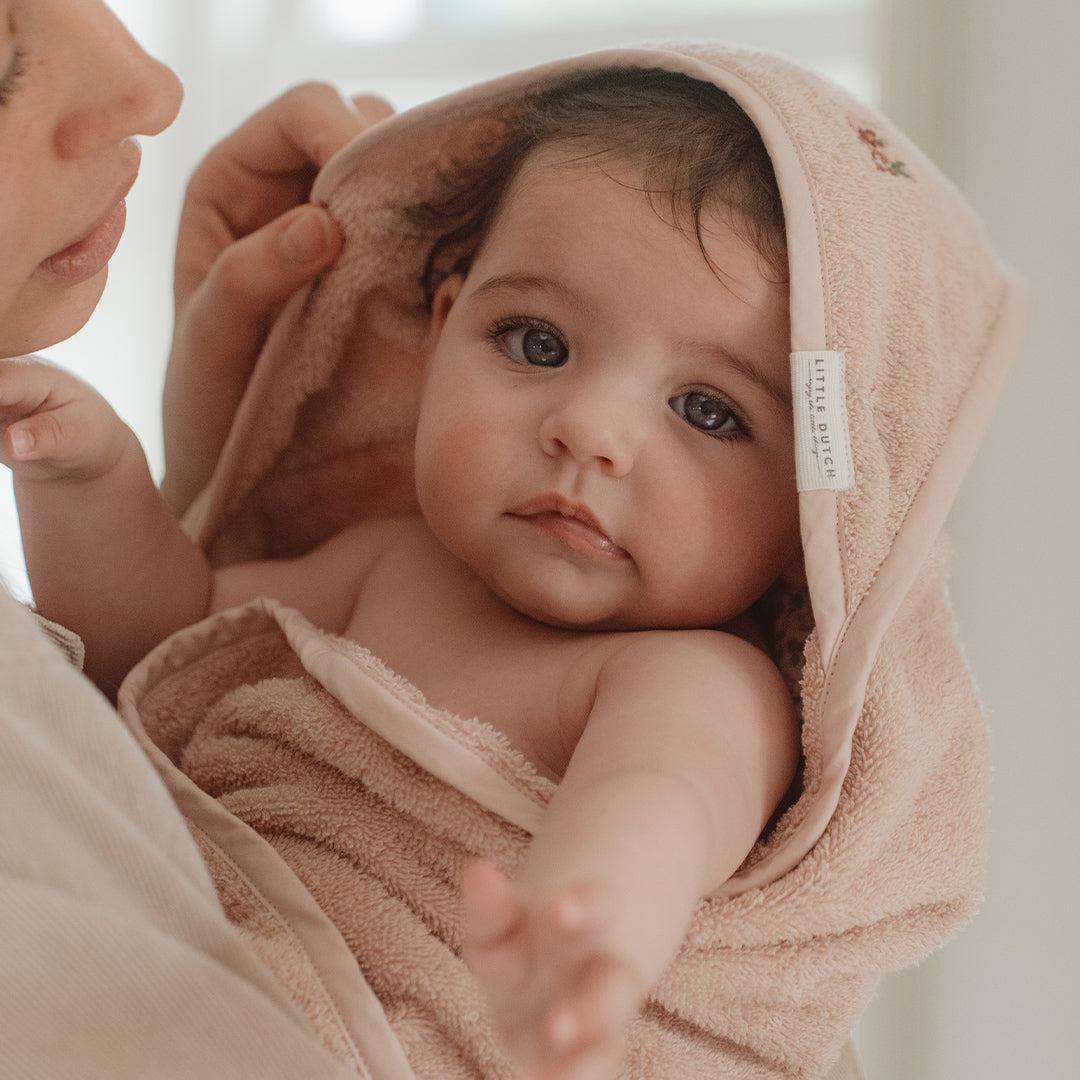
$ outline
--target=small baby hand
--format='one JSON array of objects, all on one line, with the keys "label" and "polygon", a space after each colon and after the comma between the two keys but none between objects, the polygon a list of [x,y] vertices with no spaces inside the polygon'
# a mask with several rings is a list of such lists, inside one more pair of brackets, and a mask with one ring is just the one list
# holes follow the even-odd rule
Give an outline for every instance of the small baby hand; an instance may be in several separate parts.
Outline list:
[{"label": "small baby hand", "polygon": [[133,434],[102,396],[72,373],[38,358],[0,359],[0,462],[12,468],[20,478],[30,480],[92,480],[107,473],[119,460]]},{"label": "small baby hand", "polygon": [[474,859],[463,869],[464,958],[484,991],[495,1028],[522,1080],[615,1080],[625,1052],[625,1033],[628,1022],[636,1016],[648,990],[630,962],[613,954],[602,942],[610,916],[610,902],[597,882],[584,883],[542,906],[532,905],[490,861]]}]

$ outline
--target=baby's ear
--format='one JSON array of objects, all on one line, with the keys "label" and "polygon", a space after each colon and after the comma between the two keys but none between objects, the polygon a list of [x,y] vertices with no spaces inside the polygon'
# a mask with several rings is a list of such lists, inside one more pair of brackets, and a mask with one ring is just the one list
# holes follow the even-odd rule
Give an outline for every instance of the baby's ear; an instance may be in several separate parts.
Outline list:
[{"label": "baby's ear", "polygon": [[429,353],[434,349],[442,332],[446,320],[464,282],[464,275],[460,273],[454,273],[445,278],[439,286],[433,298],[427,336],[427,348]]}]

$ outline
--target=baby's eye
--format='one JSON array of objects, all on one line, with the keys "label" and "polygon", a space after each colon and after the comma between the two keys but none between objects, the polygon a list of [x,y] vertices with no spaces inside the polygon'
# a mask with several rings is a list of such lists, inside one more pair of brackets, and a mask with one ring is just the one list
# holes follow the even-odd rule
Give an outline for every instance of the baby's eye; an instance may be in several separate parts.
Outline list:
[{"label": "baby's eye", "polygon": [[720,398],[701,391],[690,391],[670,399],[669,403],[674,410],[694,427],[707,434],[719,437],[734,437],[742,433],[743,428],[738,418],[728,405]]},{"label": "baby's eye", "polygon": [[520,321],[498,324],[491,331],[491,336],[514,361],[531,365],[552,368],[562,366],[568,360],[568,351],[559,336],[553,331],[539,324]]}]

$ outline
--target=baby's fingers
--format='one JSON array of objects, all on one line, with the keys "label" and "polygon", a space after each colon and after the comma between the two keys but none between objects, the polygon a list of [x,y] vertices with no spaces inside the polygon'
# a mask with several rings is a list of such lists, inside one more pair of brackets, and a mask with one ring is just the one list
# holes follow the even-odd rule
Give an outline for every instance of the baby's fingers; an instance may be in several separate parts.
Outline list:
[{"label": "baby's fingers", "polygon": [[486,948],[499,943],[511,932],[521,915],[521,906],[514,897],[509,881],[489,860],[473,859],[463,867],[461,887],[465,912],[464,931],[467,944],[474,948]]},{"label": "baby's fingers", "polygon": [[56,418],[51,414],[44,414],[9,426],[4,434],[4,449],[7,457],[15,461],[30,459],[55,452],[59,441]]},{"label": "baby's fingers", "polygon": [[41,454],[57,441],[58,429],[55,418],[45,419],[38,411],[50,405],[56,378],[55,370],[31,359],[10,359],[0,361],[0,431],[3,435],[2,445],[5,463]]},{"label": "baby's fingers", "polygon": [[65,475],[89,478],[104,471],[115,462],[122,442],[119,432],[125,427],[96,391],[69,373],[37,359],[0,360],[0,461],[34,479]]},{"label": "baby's fingers", "polygon": [[0,359],[0,422],[10,422],[22,415],[27,415],[39,408],[48,398],[56,381],[56,371],[51,366],[32,358]]},{"label": "baby's fingers", "polygon": [[516,988],[526,975],[525,948],[521,933],[525,914],[523,906],[515,896],[507,878],[489,861],[476,859],[466,864],[462,873],[461,889],[464,909],[463,928],[463,956],[469,968],[483,985],[489,996],[497,997]]},{"label": "baby's fingers", "polygon": [[538,1071],[529,1072],[519,1075],[519,1080],[617,1080],[621,1075],[625,1053],[623,1045],[604,1042],[594,1042],[579,1046],[557,1060],[556,1064],[550,1064]]},{"label": "baby's fingers", "polygon": [[[612,1055],[619,1056],[623,1047],[626,1024],[638,1013],[644,994],[644,988],[639,977],[629,965],[607,954],[597,954],[582,967],[576,988],[569,996],[549,1011],[545,1019],[545,1031],[550,1045],[554,1050],[575,1058],[588,1049],[593,1058],[606,1060]],[[569,1071],[565,1076],[583,1080],[592,1073]]]}]

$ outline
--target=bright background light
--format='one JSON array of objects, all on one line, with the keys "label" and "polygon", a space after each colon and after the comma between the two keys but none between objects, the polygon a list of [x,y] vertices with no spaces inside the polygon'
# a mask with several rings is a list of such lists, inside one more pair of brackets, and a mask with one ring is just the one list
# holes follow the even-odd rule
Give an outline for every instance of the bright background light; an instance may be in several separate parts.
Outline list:
[{"label": "bright background light", "polygon": [[413,33],[420,25],[424,12],[422,0],[396,0],[392,3],[380,2],[357,2],[353,0],[315,0],[310,7],[312,17],[321,24],[327,34],[344,42],[357,43],[373,43],[399,39]]}]

